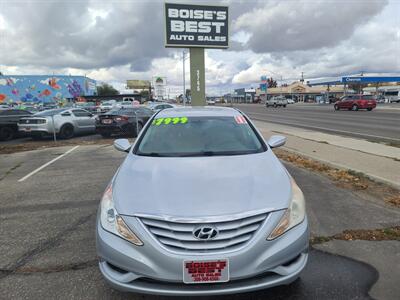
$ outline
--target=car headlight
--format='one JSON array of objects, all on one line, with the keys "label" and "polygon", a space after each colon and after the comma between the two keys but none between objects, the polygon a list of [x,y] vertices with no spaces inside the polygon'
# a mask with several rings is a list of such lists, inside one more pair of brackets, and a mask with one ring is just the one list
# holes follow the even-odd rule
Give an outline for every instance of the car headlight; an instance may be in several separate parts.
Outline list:
[{"label": "car headlight", "polygon": [[102,226],[105,230],[110,232],[128,241],[137,246],[142,246],[143,243],[136,235],[126,224],[122,218],[117,212],[114,207],[112,192],[112,183],[107,188],[101,200],[100,222]]},{"label": "car headlight", "polygon": [[289,208],[286,210],[279,223],[268,237],[267,240],[272,240],[286,232],[290,229],[301,223],[305,217],[305,201],[304,196],[302,192],[292,177],[291,179],[292,195],[292,199]]}]

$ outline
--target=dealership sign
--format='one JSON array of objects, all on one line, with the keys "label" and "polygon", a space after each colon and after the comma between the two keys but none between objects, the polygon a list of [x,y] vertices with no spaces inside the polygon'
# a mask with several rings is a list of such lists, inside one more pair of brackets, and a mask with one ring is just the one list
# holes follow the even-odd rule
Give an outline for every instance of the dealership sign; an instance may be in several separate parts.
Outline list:
[{"label": "dealership sign", "polygon": [[165,14],[166,22],[165,41],[166,47],[189,47],[218,48],[228,48],[229,44],[228,27],[228,6],[218,6],[198,5],[171,3],[165,3]]}]

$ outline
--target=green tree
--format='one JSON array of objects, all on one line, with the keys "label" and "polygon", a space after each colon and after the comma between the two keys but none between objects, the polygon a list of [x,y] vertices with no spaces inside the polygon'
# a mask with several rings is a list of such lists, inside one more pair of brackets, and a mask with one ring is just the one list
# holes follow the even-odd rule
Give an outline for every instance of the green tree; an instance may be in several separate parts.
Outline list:
[{"label": "green tree", "polygon": [[141,90],[140,93],[140,95],[142,99],[146,99],[147,102],[149,99],[149,94],[150,96],[149,90]]},{"label": "green tree", "polygon": [[115,89],[112,85],[105,83],[100,84],[102,85],[97,86],[97,95],[100,96],[117,95],[119,94],[119,91]]}]

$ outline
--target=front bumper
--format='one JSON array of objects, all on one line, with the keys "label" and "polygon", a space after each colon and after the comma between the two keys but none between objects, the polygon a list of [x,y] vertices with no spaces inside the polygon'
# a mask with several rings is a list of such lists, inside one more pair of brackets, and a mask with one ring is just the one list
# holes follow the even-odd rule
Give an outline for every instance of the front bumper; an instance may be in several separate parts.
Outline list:
[{"label": "front bumper", "polygon": [[[303,222],[276,239],[271,241],[266,240],[267,236],[275,227],[284,212],[280,211],[271,213],[259,230],[245,246],[235,251],[199,254],[173,252],[164,248],[148,233],[139,220],[133,217],[123,217],[128,224],[143,242],[144,246],[136,246],[104,230],[97,221],[97,250],[100,270],[106,281],[113,287],[119,290],[139,293],[178,296],[203,295],[217,295],[248,292],[252,291],[290,283],[297,279],[307,263],[309,233],[307,217]],[[183,283],[183,260],[213,260],[222,258],[229,260],[230,281],[226,283],[202,284],[194,284],[188,285]]]}]

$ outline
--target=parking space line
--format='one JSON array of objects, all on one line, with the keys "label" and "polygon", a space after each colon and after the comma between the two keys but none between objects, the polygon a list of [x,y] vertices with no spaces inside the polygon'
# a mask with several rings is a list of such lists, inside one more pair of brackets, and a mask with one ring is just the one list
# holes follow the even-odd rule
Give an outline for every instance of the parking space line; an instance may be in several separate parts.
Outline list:
[{"label": "parking space line", "polygon": [[70,149],[64,153],[48,162],[31,172],[22,178],[18,180],[18,182],[22,182],[29,178],[31,176],[35,174],[51,164],[65,156],[73,151],[79,147],[79,145]]}]

